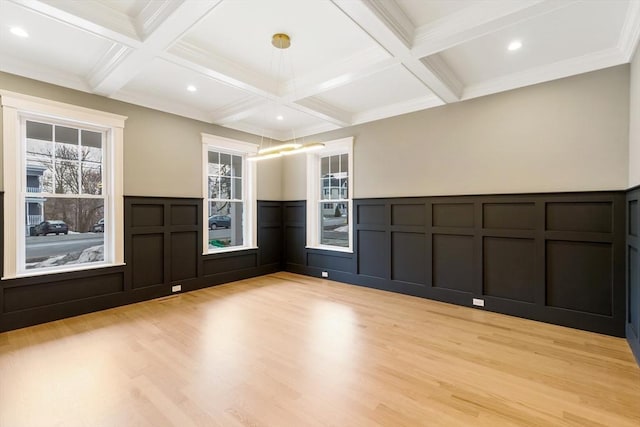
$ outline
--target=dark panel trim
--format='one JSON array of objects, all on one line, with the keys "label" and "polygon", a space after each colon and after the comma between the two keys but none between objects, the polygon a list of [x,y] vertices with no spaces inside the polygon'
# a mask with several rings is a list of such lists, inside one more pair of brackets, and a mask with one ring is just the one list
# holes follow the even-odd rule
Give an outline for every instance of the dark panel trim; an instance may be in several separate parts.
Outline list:
[{"label": "dark panel trim", "polygon": [[[343,282],[413,295],[472,307],[472,298],[483,298],[487,310],[619,336],[624,336],[625,212],[624,193],[612,191],[598,192],[545,193],[506,195],[443,196],[431,197],[354,199],[354,253],[348,271],[337,262],[333,265],[318,262],[314,257],[309,265],[309,249],[298,246],[285,257],[285,270],[316,276],[328,270],[329,278]],[[584,291],[588,302],[577,306],[612,314],[605,316],[593,313],[547,306],[546,283],[547,242],[554,240],[583,244],[609,245],[608,251],[587,251],[587,257],[610,252],[611,260],[601,260],[593,267],[600,277],[611,278],[611,282],[598,285],[598,293],[611,286],[611,303],[593,303],[597,296],[588,286]],[[493,268],[494,296],[485,295],[483,290],[486,277],[483,264],[485,239],[525,239],[532,243],[520,250],[533,258],[523,273],[519,267]],[[464,286],[434,287],[434,240],[435,235],[450,236],[466,236],[473,241],[463,264],[449,263],[440,264],[437,268],[454,269],[469,268],[464,275],[449,274],[440,276],[447,281],[460,279],[468,282]],[[399,250],[411,255],[411,246],[419,242],[414,237],[393,242],[393,233],[410,233],[424,237],[425,247],[426,284],[419,284],[402,281],[421,277],[423,271],[397,273],[393,271],[392,261]],[[557,277],[566,277],[571,257],[563,255],[560,260],[566,264],[554,266]],[[547,230],[547,205],[553,203],[554,224],[566,230]],[[299,218],[290,218],[284,222],[285,229],[304,223],[306,212],[298,209]],[[497,246],[491,262],[500,262],[499,258],[510,254],[508,245]],[[577,212],[587,215],[576,227],[580,230],[571,230],[571,218],[566,216]],[[285,235],[285,245],[292,249],[290,238],[304,232],[304,227]],[[455,241],[447,244],[442,255],[456,249]],[[424,205],[424,218],[417,209],[417,205]],[[284,203],[305,206],[304,201]],[[492,216],[488,222],[484,217],[486,211]],[[412,267],[399,262],[403,269]],[[433,216],[435,212],[439,215],[437,221]],[[397,246],[392,254],[392,244]],[[290,262],[295,258],[299,264]]]},{"label": "dark panel trim", "polygon": [[[0,281],[0,332],[60,319],[151,299],[173,295],[171,285],[181,283],[183,292],[280,271],[283,264],[283,204],[279,202],[257,202],[258,228],[258,248],[218,254],[202,254],[202,235],[204,231],[202,213],[202,199],[194,198],[139,197],[124,196],[124,241],[125,265],[95,269]],[[143,238],[151,235],[158,235],[157,239],[146,243],[154,246],[162,260],[161,265],[150,265],[143,256],[137,264],[132,256],[132,242],[135,237]],[[155,283],[157,277],[143,287],[135,288],[133,284],[134,271],[139,275],[154,267],[162,270],[162,278],[159,283]],[[224,260],[229,262],[220,263],[220,271],[204,276],[203,261]],[[269,250],[269,264],[260,264],[260,250]],[[150,219],[140,218],[134,223],[132,215],[143,214],[151,211],[155,216]],[[170,281],[172,271],[178,271],[181,276],[195,276],[174,281]],[[176,269],[176,264],[186,260],[190,263],[187,270]],[[176,238],[185,248],[171,248],[171,244]],[[7,313],[4,309],[7,302],[11,302],[13,311]],[[243,268],[248,256],[252,258],[249,268]],[[5,292],[14,292],[8,301]],[[269,236],[276,237],[271,241],[265,241]],[[0,226],[0,241],[4,232]],[[146,207],[136,211],[135,206]],[[96,286],[93,295],[92,284]],[[260,233],[268,229],[270,233]]]},{"label": "dark panel trim", "polygon": [[[625,335],[631,349],[639,365],[640,365],[640,272],[636,270],[636,277],[631,277],[631,268],[634,264],[636,269],[640,269],[640,238],[632,233],[631,227],[633,223],[636,228],[640,223],[640,192],[640,185],[627,192],[626,197],[625,209],[626,213],[625,223],[626,237],[625,272],[625,285],[624,289],[625,299]],[[635,218],[633,217],[634,213],[630,208],[632,203],[634,203],[635,209]]]}]

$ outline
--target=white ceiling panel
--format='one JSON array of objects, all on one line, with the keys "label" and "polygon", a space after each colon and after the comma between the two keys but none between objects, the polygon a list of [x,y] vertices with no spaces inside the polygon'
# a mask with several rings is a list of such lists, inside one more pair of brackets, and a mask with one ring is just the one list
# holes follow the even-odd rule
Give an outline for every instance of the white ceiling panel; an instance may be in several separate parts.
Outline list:
[{"label": "white ceiling panel", "polygon": [[388,105],[392,105],[412,99],[434,95],[429,89],[401,65],[396,65],[381,72],[356,81],[350,84],[325,92],[317,97],[324,102],[331,104],[345,111],[353,113],[358,113]]},{"label": "white ceiling panel", "polygon": [[[204,113],[208,113],[210,117],[214,117],[217,111],[229,105],[245,100],[252,96],[246,92],[227,85],[203,75],[161,59],[154,59],[118,93],[113,97],[139,97],[143,99],[158,98],[166,102],[200,110]],[[189,91],[188,86],[192,86],[196,91]]]},{"label": "white ceiling panel", "polygon": [[[470,6],[474,2],[467,0],[398,0],[397,2],[402,9],[416,27],[425,25],[437,20],[450,15]],[[492,3],[503,2],[506,0],[483,0],[483,3]]]},{"label": "white ceiling panel", "polygon": [[[0,70],[236,129],[286,139],[353,125],[630,62],[640,35],[640,0],[164,0],[0,0]],[[272,47],[271,38],[274,33],[287,33],[291,39],[291,47],[283,52]],[[29,38],[15,37],[9,30],[18,25],[29,33]],[[512,53],[505,48],[514,39],[522,40],[523,48]],[[186,91],[188,85],[195,85],[197,92]]]},{"label": "white ceiling panel", "polygon": [[[291,79],[293,75],[300,76],[327,67],[337,67],[337,72],[349,71],[339,69],[341,63],[367,49],[382,50],[373,40],[329,1],[303,0],[271,0],[267,1],[224,1],[190,31],[186,34],[183,41],[205,50],[214,56],[220,57],[254,73],[282,81]],[[271,44],[272,34],[285,32],[291,37],[291,47],[285,51],[284,58]]]},{"label": "white ceiling panel", "polygon": [[[83,77],[87,76],[103,56],[115,43],[74,27],[46,17],[8,1],[2,0],[0,4],[0,58],[16,58],[29,61],[32,66],[59,73],[66,73]],[[10,31],[14,27],[20,27],[28,33],[28,37],[23,38],[14,36]]]},{"label": "white ceiling panel", "polygon": [[111,8],[115,10],[132,18],[136,18],[145,7],[154,0],[103,0],[102,3]]},{"label": "white ceiling panel", "polygon": [[[283,139],[291,139],[298,134],[298,130],[317,125],[322,122],[317,118],[305,113],[286,106],[276,104],[271,102],[261,108],[257,109],[250,115],[243,120],[228,126],[233,127],[237,124],[255,128],[258,134],[268,134],[272,132],[278,135]],[[282,120],[278,120],[278,116],[282,116]]]},{"label": "white ceiling panel", "polygon": [[[586,1],[576,3],[549,13],[487,35],[445,51],[439,54],[452,69],[465,85],[470,85],[510,74],[551,64],[568,59],[602,51],[616,45],[629,5],[628,1]],[[522,48],[516,51],[510,51],[506,48],[512,40],[521,40]]]}]

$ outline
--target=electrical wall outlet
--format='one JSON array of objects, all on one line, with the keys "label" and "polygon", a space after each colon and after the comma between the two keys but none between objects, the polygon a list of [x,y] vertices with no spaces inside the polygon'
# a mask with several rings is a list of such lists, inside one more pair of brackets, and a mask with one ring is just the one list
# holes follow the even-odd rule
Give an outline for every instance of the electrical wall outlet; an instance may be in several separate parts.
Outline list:
[{"label": "electrical wall outlet", "polygon": [[181,285],[179,284],[175,285],[173,285],[171,289],[173,293],[174,292],[180,292],[181,290]]},{"label": "electrical wall outlet", "polygon": [[328,278],[329,276],[328,272],[324,271],[321,274],[323,278]]},{"label": "electrical wall outlet", "polygon": [[472,302],[474,306],[484,307],[484,299],[473,298]]}]

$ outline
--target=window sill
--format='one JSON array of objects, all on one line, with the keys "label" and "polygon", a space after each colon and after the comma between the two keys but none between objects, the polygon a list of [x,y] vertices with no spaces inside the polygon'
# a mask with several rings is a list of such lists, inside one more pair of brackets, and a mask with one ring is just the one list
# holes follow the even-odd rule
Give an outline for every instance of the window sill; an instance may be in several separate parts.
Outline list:
[{"label": "window sill", "polygon": [[27,271],[18,273],[14,276],[10,277],[2,277],[1,280],[7,280],[50,275],[64,273],[84,271],[91,271],[102,268],[124,266],[127,264],[123,263],[93,263],[82,266],[77,266],[65,268],[45,269],[34,271]]},{"label": "window sill", "polygon": [[354,253],[353,249],[349,248],[337,247],[333,246],[317,245],[308,245],[304,248],[309,249],[322,250],[329,251],[345,253],[353,254]]},{"label": "window sill", "polygon": [[226,253],[242,251],[251,250],[255,250],[259,248],[256,246],[241,246],[237,247],[223,248],[211,251],[205,252],[203,254],[204,256],[211,255]]}]

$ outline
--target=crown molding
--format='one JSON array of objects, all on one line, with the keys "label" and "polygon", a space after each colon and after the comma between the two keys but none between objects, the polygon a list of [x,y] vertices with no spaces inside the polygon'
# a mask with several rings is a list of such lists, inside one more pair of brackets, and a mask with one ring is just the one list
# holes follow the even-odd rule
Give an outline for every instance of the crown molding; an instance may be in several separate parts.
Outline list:
[{"label": "crown molding", "polygon": [[141,45],[137,32],[129,17],[100,3],[91,1],[75,2],[71,1],[61,2],[55,2],[51,0],[2,0],[9,1],[22,7],[89,33],[135,48]]},{"label": "crown molding", "polygon": [[117,67],[132,50],[131,48],[114,42],[111,47],[105,52],[98,62],[97,62],[88,76],[88,82],[94,92],[99,94],[98,85]]},{"label": "crown molding", "polygon": [[340,109],[332,105],[317,98],[306,98],[297,101],[296,103],[289,104],[290,107],[313,116],[329,122],[341,127],[352,125],[352,117],[351,113]]},{"label": "crown molding", "polygon": [[638,45],[640,38],[640,1],[630,1],[629,4],[625,21],[619,37],[618,47],[626,59],[626,62],[631,62]]},{"label": "crown molding", "polygon": [[551,0],[527,0],[523,1],[489,2],[476,2],[465,8],[435,21],[417,28],[415,33],[414,44],[411,50],[412,55],[420,58],[432,55],[460,44],[480,37],[517,23],[567,6],[577,1],[575,0],[562,2]]},{"label": "crown molding", "polygon": [[464,85],[462,82],[452,69],[440,55],[432,55],[434,56],[427,57],[420,60],[424,66],[450,89],[458,99],[462,96]]},{"label": "crown molding", "polygon": [[427,96],[413,99],[373,109],[360,113],[354,115],[353,125],[355,125],[400,115],[431,108],[440,106],[445,104],[440,98],[434,95],[429,95]]},{"label": "crown molding", "polygon": [[158,98],[131,92],[129,91],[121,90],[110,97],[112,99],[172,114],[173,114],[207,123],[212,123],[211,114],[204,112],[200,109],[179,104],[174,101],[159,101]]},{"label": "crown molding", "polygon": [[267,99],[250,96],[237,102],[233,103],[215,111],[212,120],[213,122],[222,126],[225,126],[233,122],[242,120],[252,115],[256,111],[267,105],[269,101]]},{"label": "crown molding", "polygon": [[184,0],[156,0],[152,1],[149,1],[135,18],[135,25],[142,39],[146,38],[157,29],[157,27],[169,17],[179,7],[184,3]]},{"label": "crown molding", "polygon": [[623,54],[616,48],[612,48],[589,54],[576,57],[543,66],[504,76],[467,86],[464,90],[462,99],[466,100],[545,82],[588,72],[623,64],[627,62]]},{"label": "crown molding", "polygon": [[44,69],[41,67],[16,58],[3,57],[0,63],[0,71],[60,86],[93,94],[92,89],[84,78],[80,76],[59,70]]},{"label": "crown molding", "polygon": [[387,27],[391,29],[394,33],[407,47],[411,46],[413,42],[415,29],[413,24],[406,14],[395,1],[383,0],[369,0],[361,2],[367,6],[384,22]]},{"label": "crown molding", "polygon": [[299,79],[287,81],[283,96],[293,101],[317,95],[335,88],[340,87],[385,70],[400,63],[398,59],[392,57],[383,49],[376,45],[372,47],[365,49],[350,57],[328,65],[320,69],[307,74]]},{"label": "crown molding", "polygon": [[273,86],[270,81],[259,74],[252,71],[236,63],[213,54],[208,50],[189,42],[183,40],[176,43],[166,52],[160,54],[161,58],[233,87],[240,89],[258,96],[275,99],[277,95],[273,93]]}]

